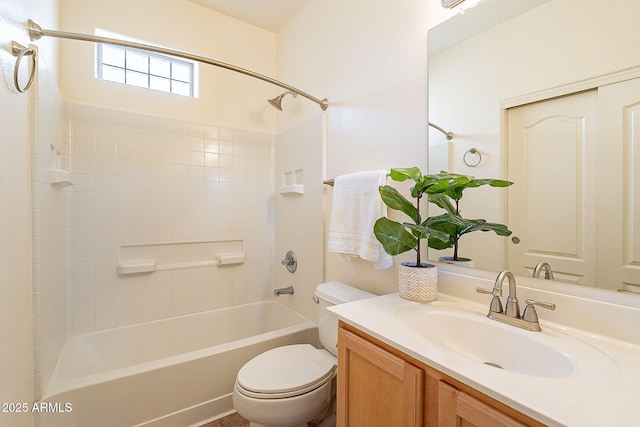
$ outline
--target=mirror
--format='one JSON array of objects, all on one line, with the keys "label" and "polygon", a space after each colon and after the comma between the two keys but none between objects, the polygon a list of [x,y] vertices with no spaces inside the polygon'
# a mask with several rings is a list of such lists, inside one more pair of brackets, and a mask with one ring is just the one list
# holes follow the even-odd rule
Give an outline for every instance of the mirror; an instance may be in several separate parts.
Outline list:
[{"label": "mirror", "polygon": [[[538,105],[540,100],[564,98],[575,92],[596,91],[596,102],[601,103],[600,88],[640,76],[640,15],[629,12],[637,9],[636,0],[620,0],[613,4],[596,0],[484,0],[429,31],[429,121],[454,134],[451,140],[433,126],[429,133],[429,172],[434,173],[443,170],[485,178],[510,178],[518,175],[514,171],[528,170],[530,166],[513,159],[516,144],[508,137],[510,114],[521,106]],[[640,160],[628,159],[631,148],[618,157],[610,157],[608,165],[598,165],[596,160],[609,152],[609,144],[624,146],[618,141],[628,137],[628,132],[621,130],[616,137],[603,133],[604,126],[596,121],[594,153],[580,159],[577,164],[561,163],[581,177],[588,177],[594,189],[605,190],[598,200],[608,200],[612,188],[620,188],[619,217],[605,218],[611,211],[611,205],[582,204],[576,218],[585,218],[565,222],[566,229],[576,229],[576,260],[594,270],[605,271],[625,262],[628,267],[615,281],[602,274],[575,275],[560,268],[556,280],[588,286],[635,291],[640,290],[640,246],[638,214],[640,194],[632,184],[639,178],[632,172],[640,167]],[[537,192],[534,201],[531,179],[519,178],[508,190],[486,187],[475,189],[464,196],[461,205],[465,217],[507,224],[515,233],[507,239],[490,233],[472,233],[460,240],[460,256],[473,258],[475,267],[496,271],[507,268],[521,275],[532,275],[534,257],[525,265],[514,265],[513,249],[526,233],[511,226],[518,223],[517,213],[509,201],[517,191],[535,209],[536,215],[525,220],[529,225],[535,219],[566,211],[557,201],[576,204],[572,197],[582,202],[580,190],[568,197],[546,198],[544,190],[553,192],[553,179]],[[550,168],[556,155],[547,151],[548,157],[541,156],[535,163]],[[622,170],[621,182],[604,182],[610,172]],[[562,264],[565,254],[550,252],[551,266]],[[603,247],[604,241],[616,248],[621,257],[612,256]],[[600,232],[618,221],[626,224],[609,233]],[[429,259],[451,253],[429,250]],[[557,230],[546,233],[538,231],[537,237],[558,235]],[[631,129],[635,122],[631,113],[629,123],[623,123]],[[557,136],[552,135],[544,139],[552,143]],[[624,141],[625,146],[633,147],[633,142]],[[586,241],[592,249],[584,249]],[[595,117],[607,116],[598,112]]]}]

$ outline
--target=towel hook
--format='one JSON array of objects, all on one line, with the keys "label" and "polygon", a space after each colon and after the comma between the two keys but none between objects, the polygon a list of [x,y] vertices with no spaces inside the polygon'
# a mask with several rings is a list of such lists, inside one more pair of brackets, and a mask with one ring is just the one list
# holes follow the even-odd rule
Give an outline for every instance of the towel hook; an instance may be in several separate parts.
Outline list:
[{"label": "towel hook", "polygon": [[[36,57],[36,50],[30,47],[26,47],[12,40],[11,47],[13,56],[17,57],[14,69],[14,84],[19,93],[23,93],[28,90],[33,82],[37,70]],[[19,72],[21,61],[24,56],[31,56],[32,62],[30,69],[28,81],[24,87],[20,87],[19,78]]]},{"label": "towel hook", "polygon": [[[475,148],[470,148],[472,149],[467,150],[464,155],[463,157],[463,161],[467,166],[472,167],[477,167],[480,163],[482,160],[482,156],[480,152],[480,151]],[[470,162],[467,157],[469,154],[478,156],[477,157],[477,161],[473,162]]]}]

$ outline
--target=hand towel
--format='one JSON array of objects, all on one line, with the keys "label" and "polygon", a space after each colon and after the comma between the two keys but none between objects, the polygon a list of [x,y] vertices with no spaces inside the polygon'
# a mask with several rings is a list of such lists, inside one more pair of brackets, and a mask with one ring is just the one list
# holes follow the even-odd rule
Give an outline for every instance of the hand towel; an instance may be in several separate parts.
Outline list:
[{"label": "hand towel", "polygon": [[387,170],[361,172],[339,176],[334,180],[334,184],[330,220],[328,244],[328,251],[358,257],[374,263],[374,269],[389,268],[392,264],[392,257],[385,252],[373,233],[373,227],[376,220],[381,217],[386,216],[386,206],[383,202],[379,193],[379,186],[386,184]]}]

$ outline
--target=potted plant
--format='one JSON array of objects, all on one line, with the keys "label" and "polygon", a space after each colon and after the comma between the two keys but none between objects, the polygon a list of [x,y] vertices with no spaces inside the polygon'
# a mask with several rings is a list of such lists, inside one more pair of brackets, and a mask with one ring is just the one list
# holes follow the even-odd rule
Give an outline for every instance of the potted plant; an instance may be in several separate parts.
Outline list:
[{"label": "potted plant", "polygon": [[442,239],[440,234],[438,238],[430,237],[428,241],[428,247],[439,250],[453,248],[453,257],[441,257],[440,260],[445,262],[460,263],[464,265],[472,265],[471,259],[459,257],[459,239],[466,234],[477,231],[491,231],[501,236],[508,236],[512,233],[504,224],[490,223],[483,219],[466,219],[461,216],[460,205],[464,190],[470,188],[475,188],[486,185],[494,187],[506,187],[512,185],[512,182],[498,179],[476,179],[472,176],[454,174],[443,171],[432,177],[439,177],[443,181],[447,182],[446,189],[433,194],[429,194],[428,198],[429,202],[443,209],[446,213],[428,218],[425,225],[433,230],[441,231],[447,235],[447,239]]},{"label": "potted plant", "polygon": [[442,240],[443,245],[449,239],[449,235],[443,231],[431,228],[420,214],[420,201],[424,194],[437,193],[447,190],[447,181],[435,176],[423,176],[418,167],[391,169],[390,176],[395,181],[413,180],[415,184],[410,190],[415,203],[408,200],[397,190],[390,185],[380,186],[379,190],[382,200],[389,208],[400,211],[407,215],[413,221],[401,223],[384,217],[378,219],[374,225],[374,234],[383,247],[385,252],[393,256],[412,250],[416,252],[416,261],[402,263],[399,268],[399,284],[400,296],[407,299],[422,301],[431,301],[436,299],[437,293],[437,270],[434,264],[421,263],[421,240],[425,239]]}]

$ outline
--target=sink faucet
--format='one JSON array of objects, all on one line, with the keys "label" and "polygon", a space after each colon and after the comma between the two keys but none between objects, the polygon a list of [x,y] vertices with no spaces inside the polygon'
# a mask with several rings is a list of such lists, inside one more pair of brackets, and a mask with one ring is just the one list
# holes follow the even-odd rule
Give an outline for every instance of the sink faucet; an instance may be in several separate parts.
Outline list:
[{"label": "sink faucet", "polygon": [[504,312],[505,316],[516,318],[520,317],[520,312],[518,300],[516,294],[516,283],[515,276],[509,270],[503,270],[497,277],[494,285],[494,289],[498,286],[501,290],[505,278],[507,278],[509,285],[509,294],[507,298],[506,306]]},{"label": "sink faucet", "polygon": [[[522,315],[520,313],[519,305],[516,294],[516,283],[515,276],[509,270],[503,270],[497,277],[492,291],[482,288],[475,289],[479,293],[494,295],[493,296],[487,317],[491,319],[532,331],[541,331],[535,307],[537,305],[551,310],[555,310],[555,304],[535,301],[530,299],[525,300],[527,305]],[[506,303],[506,308],[503,310],[501,299],[502,295],[502,288],[505,277],[508,281],[509,285],[509,294]]]},{"label": "sink faucet", "polygon": [[535,266],[532,277],[537,278],[539,278],[542,272],[543,270],[544,272],[544,279],[549,280],[554,280],[554,276],[550,265],[546,262],[540,262]]}]

